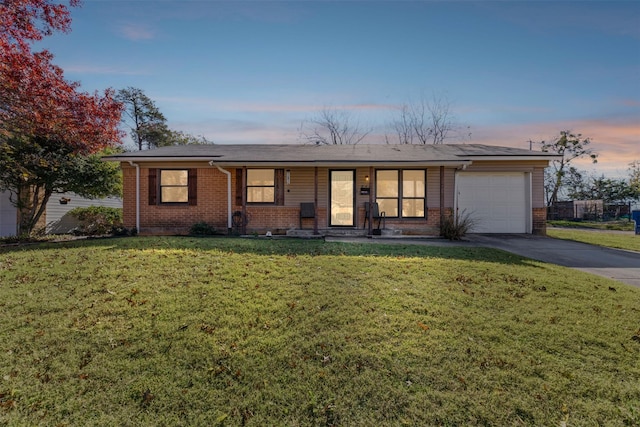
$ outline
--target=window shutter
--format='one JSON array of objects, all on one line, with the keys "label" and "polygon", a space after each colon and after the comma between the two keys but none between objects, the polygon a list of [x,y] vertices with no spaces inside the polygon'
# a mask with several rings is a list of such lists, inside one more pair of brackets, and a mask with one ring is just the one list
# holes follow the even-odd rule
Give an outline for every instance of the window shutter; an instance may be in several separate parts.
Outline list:
[{"label": "window shutter", "polygon": [[193,206],[197,205],[197,169],[188,169],[188,204]]},{"label": "window shutter", "polygon": [[280,206],[284,205],[284,169],[275,169],[275,204]]},{"label": "window shutter", "polygon": [[243,170],[241,169],[236,169],[236,203],[235,201],[236,206],[241,206],[242,204],[242,176]]},{"label": "window shutter", "polygon": [[150,168],[148,178],[148,205],[157,205],[157,195],[158,191],[157,178],[157,169],[153,168]]}]

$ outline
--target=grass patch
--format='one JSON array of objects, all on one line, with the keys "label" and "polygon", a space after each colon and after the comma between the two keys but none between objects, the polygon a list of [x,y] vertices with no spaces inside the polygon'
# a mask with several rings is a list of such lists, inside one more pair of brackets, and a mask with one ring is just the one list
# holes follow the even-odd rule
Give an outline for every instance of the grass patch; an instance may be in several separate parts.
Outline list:
[{"label": "grass patch", "polygon": [[631,425],[640,424],[640,290],[588,274],[530,260],[493,249],[327,243],[320,241],[208,238],[118,238],[0,249],[0,425],[289,425],[293,426],[450,425]]},{"label": "grass patch", "polygon": [[43,234],[42,235],[34,234],[35,235],[12,236],[0,237],[0,245],[7,245],[28,244],[37,243],[65,241],[72,240],[76,239],[76,237],[69,235],[55,235],[51,234],[47,235]]},{"label": "grass patch", "polygon": [[558,220],[547,221],[548,225],[553,227],[576,228],[585,228],[606,230],[629,231],[635,231],[635,225],[633,221],[623,220],[601,222],[591,221],[580,221]]},{"label": "grass patch", "polygon": [[640,236],[631,233],[627,234],[600,232],[596,232],[576,229],[565,229],[547,228],[547,236],[567,240],[572,240],[595,245],[613,248],[622,249],[640,252]]}]

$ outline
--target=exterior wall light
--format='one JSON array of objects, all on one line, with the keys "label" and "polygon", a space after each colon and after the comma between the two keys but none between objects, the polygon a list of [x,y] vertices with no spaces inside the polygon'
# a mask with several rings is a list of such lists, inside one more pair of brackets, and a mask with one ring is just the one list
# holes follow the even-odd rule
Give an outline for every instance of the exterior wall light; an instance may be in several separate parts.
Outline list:
[{"label": "exterior wall light", "polygon": [[369,183],[369,175],[365,175],[365,182],[363,186],[361,186],[360,190],[360,194],[363,195],[368,195],[370,194]]}]

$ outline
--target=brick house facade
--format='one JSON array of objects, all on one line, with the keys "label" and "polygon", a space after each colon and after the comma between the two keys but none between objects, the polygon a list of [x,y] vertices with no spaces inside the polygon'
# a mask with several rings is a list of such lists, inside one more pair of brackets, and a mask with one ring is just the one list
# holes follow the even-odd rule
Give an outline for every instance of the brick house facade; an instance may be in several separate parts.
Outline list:
[{"label": "brick house facade", "polygon": [[[282,145],[206,145],[202,146],[177,146],[110,156],[107,160],[120,162],[124,179],[123,209],[125,226],[138,229],[139,234],[186,234],[194,223],[204,222],[225,233],[229,232],[287,234],[303,228],[318,234],[328,234],[342,230],[361,230],[368,235],[377,227],[377,221],[365,221],[365,203],[376,203],[385,214],[384,227],[386,231],[406,235],[439,235],[441,219],[467,206],[466,210],[487,222],[480,232],[502,232],[545,233],[545,210],[542,184],[544,170],[554,155],[511,148],[474,145],[402,146],[377,145],[335,146]],[[300,218],[301,203],[312,203],[315,210],[314,218]],[[511,195],[512,199],[498,198],[502,193]],[[467,207],[470,200],[475,200],[472,210]],[[487,182],[484,187],[473,186],[479,182]],[[501,215],[506,226],[501,229]]]}]

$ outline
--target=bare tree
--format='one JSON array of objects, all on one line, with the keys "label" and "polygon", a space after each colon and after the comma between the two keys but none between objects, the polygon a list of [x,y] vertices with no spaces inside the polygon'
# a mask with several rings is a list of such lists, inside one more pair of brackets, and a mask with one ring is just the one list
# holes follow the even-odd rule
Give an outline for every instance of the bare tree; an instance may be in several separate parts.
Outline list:
[{"label": "bare tree", "polygon": [[300,138],[303,143],[322,144],[330,145],[357,144],[363,140],[371,131],[370,129],[364,130],[357,120],[353,119],[352,115],[348,111],[325,107],[320,113],[317,118],[313,118],[302,123],[300,129]]},{"label": "bare tree", "polygon": [[413,117],[412,110],[409,105],[405,104],[400,107],[398,118],[393,121],[391,125],[397,136],[399,144],[413,144],[416,135],[415,134],[413,123]]},{"label": "bare tree", "polygon": [[397,136],[399,144],[411,144],[415,143],[424,144],[442,144],[445,140],[451,136],[450,134],[458,130],[459,126],[455,124],[453,116],[451,112],[451,104],[445,96],[433,94],[430,100],[423,95],[418,101],[402,105],[399,110],[398,118],[393,121],[391,125]]}]

